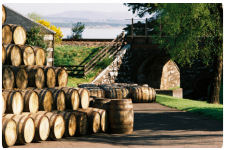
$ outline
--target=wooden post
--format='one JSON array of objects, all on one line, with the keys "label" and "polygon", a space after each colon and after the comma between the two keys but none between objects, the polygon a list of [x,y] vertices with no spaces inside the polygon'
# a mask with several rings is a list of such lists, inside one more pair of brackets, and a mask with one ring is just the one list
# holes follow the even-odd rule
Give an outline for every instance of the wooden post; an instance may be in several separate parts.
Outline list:
[{"label": "wooden post", "polygon": [[54,65],[54,42],[55,38],[54,37],[54,33],[53,35],[52,48],[53,48],[52,55],[53,59],[52,64],[53,67]]},{"label": "wooden post", "polygon": [[146,17],[145,24],[145,35],[147,38],[147,19]]},{"label": "wooden post", "polygon": [[131,36],[133,40],[133,18],[132,18],[131,31]]}]

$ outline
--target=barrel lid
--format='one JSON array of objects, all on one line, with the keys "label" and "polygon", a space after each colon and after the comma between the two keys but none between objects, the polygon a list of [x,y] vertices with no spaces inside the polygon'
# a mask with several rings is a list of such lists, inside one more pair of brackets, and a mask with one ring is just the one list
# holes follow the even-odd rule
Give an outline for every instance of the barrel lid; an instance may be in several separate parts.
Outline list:
[{"label": "barrel lid", "polygon": [[132,103],[132,100],[130,99],[111,99],[110,103]]},{"label": "barrel lid", "polygon": [[111,100],[112,99],[102,98],[96,97],[94,98],[95,102],[110,102]]}]

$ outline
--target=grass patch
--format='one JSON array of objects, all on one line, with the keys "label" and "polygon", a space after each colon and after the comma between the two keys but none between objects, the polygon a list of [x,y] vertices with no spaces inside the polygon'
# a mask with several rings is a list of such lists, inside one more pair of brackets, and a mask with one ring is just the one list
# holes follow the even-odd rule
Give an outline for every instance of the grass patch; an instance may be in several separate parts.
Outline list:
[{"label": "grass patch", "polygon": [[[89,47],[91,46],[86,46],[66,45],[55,45],[54,54],[54,64],[55,66],[62,65],[83,65],[91,60],[100,50],[104,48],[104,46],[97,47],[95,46]],[[107,57],[101,61],[97,63],[96,67],[89,73],[84,77],[75,77],[69,76],[67,86],[70,87],[77,87],[77,84],[84,83],[89,83],[104,69],[114,60],[111,58]]]},{"label": "grass patch", "polygon": [[180,86],[176,86],[178,87],[169,88],[168,90],[175,90],[180,88]]},{"label": "grass patch", "polygon": [[204,101],[198,101],[187,99],[173,98],[175,97],[161,95],[157,95],[156,98],[156,102],[157,102],[163,105],[178,109],[179,110],[187,111],[201,114],[205,116],[206,116],[219,120],[223,121],[223,105],[221,104],[210,104]]},{"label": "grass patch", "polygon": [[69,76],[68,78],[68,82],[67,86],[70,87],[77,87],[78,84],[85,83],[89,83],[93,80],[95,79],[95,78],[101,70],[100,69],[96,69],[94,70],[89,73],[84,77],[73,77]]},{"label": "grass patch", "polygon": [[90,47],[85,46],[67,45],[55,45],[54,54],[54,64],[55,66],[60,65],[82,65],[90,61],[97,53],[99,51],[103,48],[103,46],[99,47],[94,47],[96,46]]},{"label": "grass patch", "polygon": [[95,77],[109,65],[110,65],[110,63],[114,60],[111,58],[106,57],[106,58],[101,61],[97,63],[96,67],[89,73],[84,77],[78,78],[80,77],[73,77],[69,76],[68,81],[68,82],[67,86],[72,87],[77,87],[78,84],[85,83],[89,83],[95,79]]}]

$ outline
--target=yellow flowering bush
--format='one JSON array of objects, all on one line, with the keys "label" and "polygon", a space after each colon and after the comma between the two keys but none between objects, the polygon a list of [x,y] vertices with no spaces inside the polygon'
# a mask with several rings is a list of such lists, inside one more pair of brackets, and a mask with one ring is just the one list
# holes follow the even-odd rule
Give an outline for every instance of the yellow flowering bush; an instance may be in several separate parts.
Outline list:
[{"label": "yellow flowering bush", "polygon": [[51,23],[42,19],[40,20],[37,21],[37,22],[43,25],[52,30],[56,32],[55,34],[54,41],[55,39],[55,43],[60,43],[62,40],[63,35],[61,30],[59,26],[58,29],[56,26],[49,24]]}]

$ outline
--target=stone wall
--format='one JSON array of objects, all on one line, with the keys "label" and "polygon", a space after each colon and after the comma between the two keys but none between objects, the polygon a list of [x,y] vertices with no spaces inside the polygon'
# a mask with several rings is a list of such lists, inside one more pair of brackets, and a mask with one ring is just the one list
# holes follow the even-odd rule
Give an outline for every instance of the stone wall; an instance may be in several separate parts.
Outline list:
[{"label": "stone wall", "polygon": [[60,44],[65,45],[72,45],[81,46],[94,47],[98,47],[107,45],[111,43],[111,40],[110,42],[106,41],[62,41],[62,43]]},{"label": "stone wall", "polygon": [[183,89],[181,88],[177,88],[179,89],[170,90],[166,90],[156,89],[156,94],[159,94],[172,96],[178,98],[183,98]]},{"label": "stone wall", "polygon": [[[128,52],[130,48],[130,45],[128,44],[123,47],[116,56],[113,62],[97,76],[92,82],[92,83],[97,84],[108,84],[117,82],[117,80],[118,76],[122,77],[122,76],[124,77],[123,81],[125,82],[129,82],[129,76],[128,71],[125,71],[130,69],[126,67],[126,60],[125,62],[126,55]],[[121,69],[119,68],[124,68],[124,71],[119,70]],[[126,76],[126,81],[125,79]]]}]

